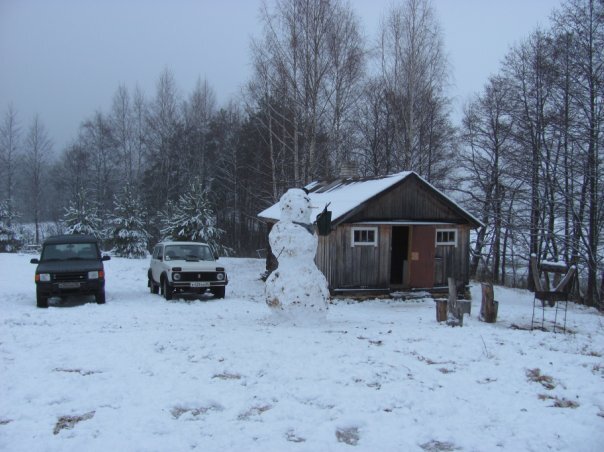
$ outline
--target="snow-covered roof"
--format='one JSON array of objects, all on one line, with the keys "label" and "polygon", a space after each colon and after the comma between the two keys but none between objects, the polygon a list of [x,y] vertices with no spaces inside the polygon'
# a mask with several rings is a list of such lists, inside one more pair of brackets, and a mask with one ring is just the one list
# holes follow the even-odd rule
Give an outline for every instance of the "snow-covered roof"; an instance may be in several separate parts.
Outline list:
[{"label": "snow-covered roof", "polygon": [[[332,213],[332,222],[334,222],[359,205],[376,195],[406,178],[412,172],[403,172],[382,177],[356,179],[352,178],[346,179],[340,179],[330,183],[318,182],[312,182],[305,187],[306,190],[310,191],[309,196],[311,200],[312,211],[311,218],[315,218],[329,203],[329,209]],[[260,213],[259,217],[271,220],[279,221],[280,217],[280,207],[278,202]]]},{"label": "snow-covered roof", "polygon": [[[397,184],[413,174],[429,186],[467,216],[480,225],[480,221],[463,209],[452,200],[423,179],[415,173],[410,171],[405,171],[390,175],[377,177],[340,179],[327,182],[318,181],[312,182],[304,188],[308,190],[313,210],[311,215],[313,219],[329,204],[328,210],[332,211],[332,223],[336,222],[357,207],[380,193]],[[280,220],[280,207],[278,202],[258,214],[259,217],[264,219],[278,221]]]}]

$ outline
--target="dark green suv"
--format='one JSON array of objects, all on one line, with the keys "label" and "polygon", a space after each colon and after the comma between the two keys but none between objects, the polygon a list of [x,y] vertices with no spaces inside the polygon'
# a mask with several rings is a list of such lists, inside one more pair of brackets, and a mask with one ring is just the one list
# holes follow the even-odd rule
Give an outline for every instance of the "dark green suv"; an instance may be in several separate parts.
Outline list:
[{"label": "dark green suv", "polygon": [[48,238],[43,245],[40,259],[31,259],[31,263],[38,264],[35,274],[37,308],[48,308],[48,298],[54,296],[83,295],[94,295],[98,304],[105,304],[105,276],[103,262],[109,260],[111,256],[101,255],[98,241],[94,236],[84,235],[61,235]]}]

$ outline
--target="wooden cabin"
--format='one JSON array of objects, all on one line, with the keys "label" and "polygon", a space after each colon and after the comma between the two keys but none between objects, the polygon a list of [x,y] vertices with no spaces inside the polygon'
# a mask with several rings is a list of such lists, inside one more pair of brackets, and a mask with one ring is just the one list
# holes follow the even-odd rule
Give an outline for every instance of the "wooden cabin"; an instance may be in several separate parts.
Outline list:
[{"label": "wooden cabin", "polygon": [[[332,294],[367,291],[386,292],[406,290],[438,290],[447,286],[447,278],[452,275],[459,284],[467,285],[469,281],[469,267],[470,231],[482,226],[480,221],[414,172],[403,172],[382,177],[350,178],[310,183],[307,188],[314,209],[312,219],[326,207],[332,212],[331,231],[329,235],[319,236],[316,264],[326,277]],[[280,213],[279,202],[258,214],[271,225],[278,221]]]}]

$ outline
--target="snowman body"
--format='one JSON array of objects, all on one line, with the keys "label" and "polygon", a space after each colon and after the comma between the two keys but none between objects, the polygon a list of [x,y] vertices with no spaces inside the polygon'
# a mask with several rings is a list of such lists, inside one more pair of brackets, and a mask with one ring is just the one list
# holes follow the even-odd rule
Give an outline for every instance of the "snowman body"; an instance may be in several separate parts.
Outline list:
[{"label": "snowman body", "polygon": [[281,214],[280,221],[274,225],[269,235],[270,246],[278,261],[278,268],[267,278],[265,292],[267,305],[278,315],[294,320],[304,320],[315,319],[324,317],[328,307],[329,292],[327,282],[324,276],[316,266],[314,260],[318,243],[318,239],[311,226],[310,219],[311,210],[310,200],[304,191],[297,189],[291,189],[282,196],[280,202]]}]

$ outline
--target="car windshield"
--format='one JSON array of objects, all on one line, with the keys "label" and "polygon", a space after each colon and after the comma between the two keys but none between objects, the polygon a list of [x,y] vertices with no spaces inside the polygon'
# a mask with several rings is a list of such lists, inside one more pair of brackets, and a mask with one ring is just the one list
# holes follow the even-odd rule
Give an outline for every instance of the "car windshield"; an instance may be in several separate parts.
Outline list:
[{"label": "car windshield", "polygon": [[210,261],[214,258],[208,245],[184,244],[181,245],[169,245],[165,247],[165,260],[180,260],[195,261],[206,260]]},{"label": "car windshield", "polygon": [[60,260],[75,260],[98,259],[99,257],[98,249],[95,243],[70,243],[68,244],[48,244],[44,246],[41,257],[41,261]]}]

